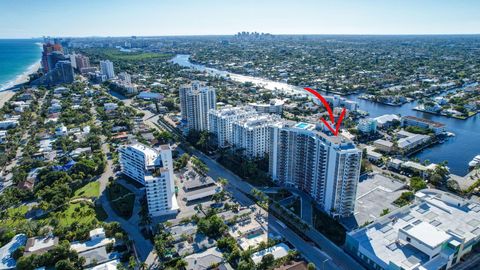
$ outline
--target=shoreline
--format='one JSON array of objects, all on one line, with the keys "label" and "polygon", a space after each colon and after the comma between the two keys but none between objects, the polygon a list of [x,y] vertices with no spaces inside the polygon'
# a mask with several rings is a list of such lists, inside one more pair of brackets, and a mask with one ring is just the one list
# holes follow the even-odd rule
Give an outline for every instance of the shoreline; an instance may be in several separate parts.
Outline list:
[{"label": "shoreline", "polygon": [[40,60],[37,60],[37,61],[30,65],[24,72],[20,74],[14,79],[3,84],[0,89],[0,108],[3,107],[6,102],[12,98],[15,94],[15,88],[19,87],[29,81],[29,75],[35,73],[40,69],[41,65],[41,64]]}]

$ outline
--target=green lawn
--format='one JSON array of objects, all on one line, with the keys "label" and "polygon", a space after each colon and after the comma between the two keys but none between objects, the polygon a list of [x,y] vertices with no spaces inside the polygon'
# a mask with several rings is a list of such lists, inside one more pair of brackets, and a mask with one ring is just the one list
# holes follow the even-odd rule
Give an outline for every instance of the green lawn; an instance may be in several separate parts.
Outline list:
[{"label": "green lawn", "polygon": [[81,225],[85,224],[89,224],[92,222],[97,220],[95,211],[94,207],[90,204],[86,202],[78,202],[76,203],[70,203],[67,209],[62,212],[56,213],[55,212],[54,217],[58,219],[59,225],[65,227],[69,226],[75,222]]},{"label": "green lawn", "polygon": [[17,227],[22,224],[26,222],[25,216],[28,211],[28,207],[24,205],[19,207],[14,208],[10,208],[7,210],[6,217],[2,219],[2,223],[1,225],[6,227],[13,228]]},{"label": "green lawn", "polygon": [[130,218],[132,214],[135,200],[135,196],[130,190],[123,186],[116,183],[114,183],[107,187],[107,195],[113,209],[118,215],[126,219]]},{"label": "green lawn", "polygon": [[81,188],[75,191],[74,196],[74,198],[83,197],[90,198],[99,196],[99,191],[100,183],[97,181],[93,182],[90,182]]}]

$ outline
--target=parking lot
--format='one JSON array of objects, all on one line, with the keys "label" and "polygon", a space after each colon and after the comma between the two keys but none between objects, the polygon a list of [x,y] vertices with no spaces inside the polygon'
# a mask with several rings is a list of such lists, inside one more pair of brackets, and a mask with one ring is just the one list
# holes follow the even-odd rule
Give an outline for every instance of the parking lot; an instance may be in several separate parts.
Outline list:
[{"label": "parking lot", "polygon": [[388,209],[392,211],[398,208],[398,207],[392,203],[402,194],[400,193],[407,191],[404,183],[398,181],[384,176],[376,173],[363,180],[358,184],[356,204],[355,205],[355,212],[353,217],[340,221],[349,229],[353,229],[356,227],[361,226],[367,222],[370,222],[378,218],[384,209]]}]

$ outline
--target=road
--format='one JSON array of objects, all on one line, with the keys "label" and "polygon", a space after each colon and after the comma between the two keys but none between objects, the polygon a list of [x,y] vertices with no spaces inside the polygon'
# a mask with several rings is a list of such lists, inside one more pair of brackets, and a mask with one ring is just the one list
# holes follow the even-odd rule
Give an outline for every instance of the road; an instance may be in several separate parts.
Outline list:
[{"label": "road", "polygon": [[[12,169],[16,167],[18,164],[23,155],[23,151],[24,147],[27,142],[27,140],[30,136],[31,129],[33,122],[30,122],[28,127],[27,127],[23,130],[27,130],[27,131],[23,133],[20,142],[24,142],[26,143],[21,145],[17,148],[15,157],[0,173],[0,181],[4,182],[0,184],[0,194],[6,188],[12,185],[13,183],[12,178],[13,176]],[[39,100],[38,108],[42,108],[43,104],[44,103],[46,94],[41,98]],[[3,177],[5,171],[6,171],[10,172],[4,176],[6,177],[2,180],[2,175]]]},{"label": "road", "polygon": [[304,222],[310,225],[313,225],[313,202],[310,196],[303,192],[295,188],[289,187],[270,187],[266,189],[263,190],[265,190],[276,191],[284,189],[289,191],[293,194],[298,195],[301,200],[301,217]]},{"label": "road", "polygon": [[[324,260],[329,259],[325,264],[328,269],[365,269],[341,249],[324,236],[315,230],[309,229],[303,232],[324,251],[322,252],[315,249],[308,243],[291,230],[287,228],[277,226],[277,219],[261,208],[257,207],[269,220],[269,225],[276,229],[291,243],[309,260],[312,261],[320,270]],[[247,206],[256,204],[247,196],[254,187],[237,176],[207,156],[197,150],[193,150],[193,154],[200,158],[210,169],[208,174],[214,179],[221,177],[228,180],[227,190],[232,193],[235,198],[242,204]]]},{"label": "road", "polygon": [[[300,252],[310,261],[314,263],[318,269],[322,269],[323,265],[327,269],[364,269],[362,266],[327,238],[311,228],[304,232],[312,241],[322,248],[322,251],[315,248],[300,237],[294,232],[288,228],[284,228],[279,225],[276,218],[258,206],[257,208],[259,212],[266,217],[269,222],[269,227],[279,232]],[[228,183],[225,188],[237,199],[239,203],[245,206],[257,205],[249,198],[244,194],[249,194],[254,187],[237,176],[212,159],[195,149],[190,149],[192,153],[202,160],[210,169],[208,174],[214,179],[221,177],[227,179]],[[159,118],[148,110],[139,110],[145,113],[144,122],[150,126],[160,127],[157,122]],[[131,105],[131,100],[127,99],[121,99],[127,105]]]},{"label": "road", "polygon": [[[135,188],[130,188],[126,183],[120,183],[125,186],[135,193],[136,197],[134,208],[133,210],[134,214],[128,221],[117,215],[115,211],[112,208],[105,192],[110,177],[114,177],[114,170],[113,172],[114,165],[112,159],[108,157],[110,152],[108,144],[105,142],[106,138],[101,135],[102,146],[102,151],[107,157],[107,164],[105,170],[99,178],[100,188],[99,187],[100,194],[99,201],[108,216],[106,220],[108,222],[118,222],[122,228],[133,242],[138,259],[142,262],[146,261],[153,249],[153,246],[150,240],[144,238],[140,231],[138,223],[140,218],[135,213],[138,213],[140,208],[139,201],[139,197],[143,196],[143,192],[141,195]],[[92,113],[96,116],[96,111],[92,109]]]}]

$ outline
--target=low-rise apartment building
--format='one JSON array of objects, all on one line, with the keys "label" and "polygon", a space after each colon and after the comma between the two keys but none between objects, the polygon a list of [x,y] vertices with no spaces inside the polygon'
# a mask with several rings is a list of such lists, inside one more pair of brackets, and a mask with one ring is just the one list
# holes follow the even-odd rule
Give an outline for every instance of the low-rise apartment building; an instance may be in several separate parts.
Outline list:
[{"label": "low-rise apartment building", "polygon": [[463,256],[471,251],[473,246],[480,242],[480,206],[478,202],[469,201],[446,192],[432,189],[426,189],[415,193],[415,203],[399,209],[378,219],[373,223],[358,229],[347,234],[346,245],[347,251],[362,262],[369,269],[402,269],[406,270],[421,269],[448,269],[459,262]]}]

